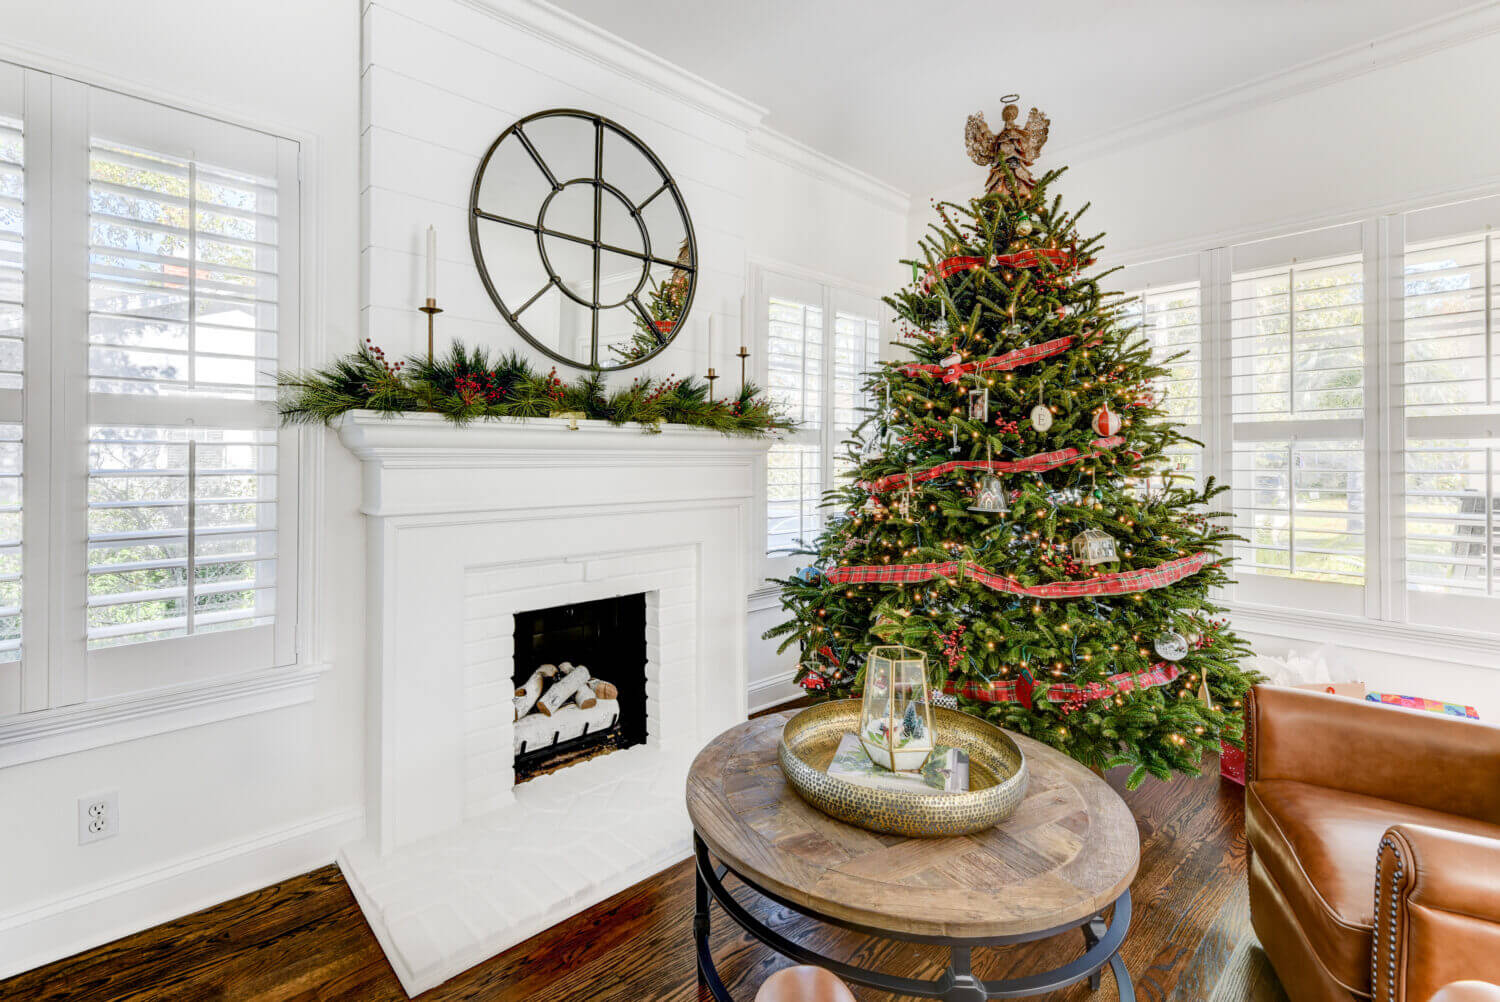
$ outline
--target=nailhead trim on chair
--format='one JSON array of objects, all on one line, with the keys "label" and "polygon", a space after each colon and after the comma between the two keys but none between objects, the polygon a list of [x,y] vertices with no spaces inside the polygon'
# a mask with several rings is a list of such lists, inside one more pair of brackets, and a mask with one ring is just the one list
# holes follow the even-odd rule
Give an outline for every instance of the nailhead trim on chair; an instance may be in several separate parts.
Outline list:
[{"label": "nailhead trim on chair", "polygon": [[1255,779],[1255,723],[1256,709],[1254,692],[1253,688],[1246,692],[1244,702],[1244,731],[1246,775],[1246,786]]},{"label": "nailhead trim on chair", "polygon": [[1373,997],[1378,1000],[1380,996],[1379,990],[1378,947],[1382,912],[1380,876],[1384,853],[1389,849],[1395,860],[1395,869],[1392,876],[1390,901],[1388,909],[1388,935],[1387,998],[1394,1002],[1396,995],[1395,981],[1397,961],[1398,897],[1400,885],[1404,874],[1404,863],[1400,845],[1388,835],[1382,838],[1377,856],[1373,939],[1371,958],[1371,982]]}]

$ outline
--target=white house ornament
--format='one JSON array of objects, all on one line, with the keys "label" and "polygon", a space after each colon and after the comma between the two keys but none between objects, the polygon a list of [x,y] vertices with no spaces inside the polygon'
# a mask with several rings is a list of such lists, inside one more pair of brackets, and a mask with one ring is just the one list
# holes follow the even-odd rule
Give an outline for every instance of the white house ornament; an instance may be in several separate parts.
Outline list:
[{"label": "white house ornament", "polygon": [[969,506],[969,511],[981,513],[1005,514],[1008,510],[1003,482],[992,474],[986,474],[981,479],[973,504]]},{"label": "white house ornament", "polygon": [[1095,413],[1092,423],[1094,430],[1102,437],[1112,436],[1119,432],[1122,422],[1119,414],[1104,406]]},{"label": "white house ornament", "polygon": [[1116,561],[1118,557],[1115,539],[1104,531],[1094,528],[1089,528],[1074,536],[1069,545],[1073,557],[1081,566],[1092,566]]},{"label": "white house ornament", "polygon": [[1172,662],[1180,661],[1187,656],[1189,649],[1188,641],[1183,635],[1175,631],[1168,631],[1155,638],[1153,646],[1157,654],[1165,660]]}]

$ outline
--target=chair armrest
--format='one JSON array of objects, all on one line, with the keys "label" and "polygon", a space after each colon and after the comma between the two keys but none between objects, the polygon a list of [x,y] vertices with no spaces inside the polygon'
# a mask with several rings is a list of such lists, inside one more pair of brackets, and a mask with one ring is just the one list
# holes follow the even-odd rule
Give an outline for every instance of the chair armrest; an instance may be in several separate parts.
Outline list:
[{"label": "chair armrest", "polygon": [[1372,986],[1375,1002],[1424,1002],[1445,986],[1462,979],[1500,980],[1500,840],[1423,826],[1398,824],[1386,831],[1378,851],[1372,960]]},{"label": "chair armrest", "polygon": [[1286,779],[1388,800],[1500,824],[1500,744],[1500,727],[1479,721],[1390,706],[1289,687],[1260,685],[1253,688],[1247,706],[1248,780]]}]

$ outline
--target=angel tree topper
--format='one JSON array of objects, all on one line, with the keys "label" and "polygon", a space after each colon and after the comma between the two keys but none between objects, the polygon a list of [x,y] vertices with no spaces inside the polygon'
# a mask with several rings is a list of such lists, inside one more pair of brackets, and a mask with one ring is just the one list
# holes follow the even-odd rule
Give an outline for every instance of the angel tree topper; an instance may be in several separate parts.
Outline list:
[{"label": "angel tree topper", "polygon": [[[1034,107],[1030,109],[1025,129],[1015,125],[1019,112],[1017,104],[1007,103],[1002,112],[1004,125],[998,134],[991,132],[982,113],[975,113],[967,119],[965,133],[967,151],[974,163],[991,168],[986,184],[986,193],[995,194],[1008,189],[1010,178],[1014,180],[1014,195],[1021,199],[1029,198],[1037,183],[1030,171],[1048,137],[1050,122],[1047,116]],[[1012,102],[1018,99],[1018,95],[1009,95],[1001,100]]]}]

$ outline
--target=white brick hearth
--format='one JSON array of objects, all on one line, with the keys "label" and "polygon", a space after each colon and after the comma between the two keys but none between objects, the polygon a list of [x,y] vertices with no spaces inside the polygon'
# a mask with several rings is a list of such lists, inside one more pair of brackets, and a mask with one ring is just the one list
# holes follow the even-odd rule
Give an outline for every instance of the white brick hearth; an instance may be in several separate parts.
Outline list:
[{"label": "white brick hearth", "polygon": [[[745,716],[744,636],[756,463],[769,444],[670,426],[657,435],[588,421],[574,432],[566,420],[497,421],[458,428],[427,414],[388,419],[357,413],[341,422],[340,437],[362,460],[370,558],[368,594],[372,649],[367,783],[372,807],[367,838],[340,853],[340,866],[405,989],[414,995],[690,854],[690,830],[683,802],[687,766],[703,742]],[[517,612],[640,593],[645,595],[647,743],[513,785],[514,622]]]}]

